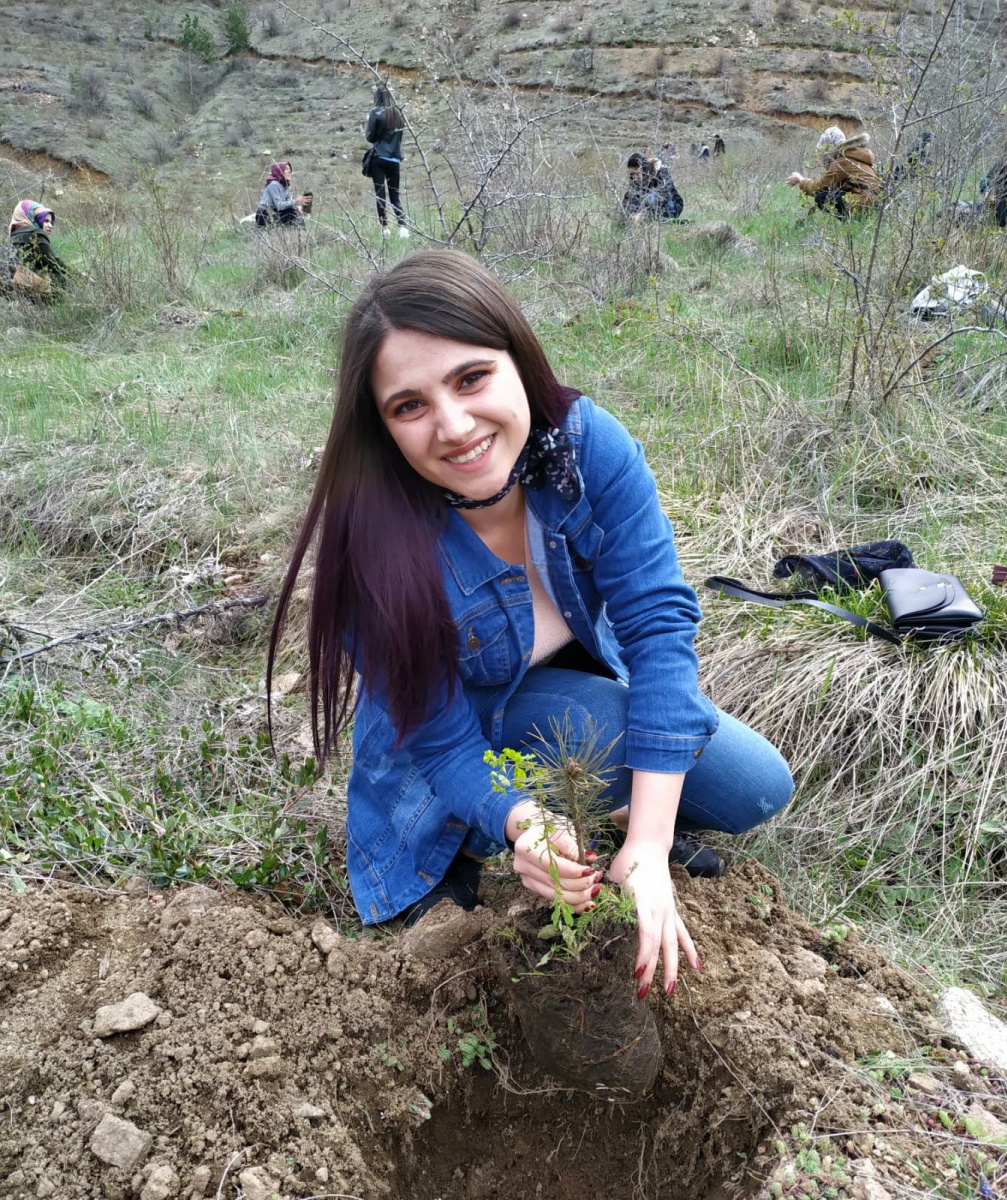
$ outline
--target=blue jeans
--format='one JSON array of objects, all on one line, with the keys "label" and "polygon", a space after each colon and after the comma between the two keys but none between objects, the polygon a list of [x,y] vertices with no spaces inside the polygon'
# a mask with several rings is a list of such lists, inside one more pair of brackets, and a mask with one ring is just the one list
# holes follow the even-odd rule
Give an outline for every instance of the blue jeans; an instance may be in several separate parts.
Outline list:
[{"label": "blue jeans", "polygon": [[[784,807],[793,795],[793,780],[784,758],[765,738],[719,709],[719,727],[693,767],[686,773],[678,815],[678,828],[713,830],[736,835],[763,823]],[[606,798],[610,812],[630,803],[632,773],[625,765],[625,737],[629,690],[622,682],[585,672],[543,666],[530,669],[505,708],[503,745],[532,752],[544,746],[539,731],[549,747],[556,744],[549,727],[550,719],[561,721],[567,713],[575,747],[581,733],[596,728],[600,747],[618,738],[610,749],[605,770],[611,780]]]}]

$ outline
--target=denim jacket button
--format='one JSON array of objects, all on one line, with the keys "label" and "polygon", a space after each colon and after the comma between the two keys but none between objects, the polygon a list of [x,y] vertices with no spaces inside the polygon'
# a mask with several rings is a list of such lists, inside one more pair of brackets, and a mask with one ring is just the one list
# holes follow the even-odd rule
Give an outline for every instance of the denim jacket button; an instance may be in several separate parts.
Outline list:
[{"label": "denim jacket button", "polygon": [[469,651],[475,651],[480,647],[481,643],[480,639],[474,634],[471,633],[467,641],[467,647]]},{"label": "denim jacket button", "polygon": [[693,758],[698,760],[701,756],[703,752],[703,748],[701,747],[694,752]]}]

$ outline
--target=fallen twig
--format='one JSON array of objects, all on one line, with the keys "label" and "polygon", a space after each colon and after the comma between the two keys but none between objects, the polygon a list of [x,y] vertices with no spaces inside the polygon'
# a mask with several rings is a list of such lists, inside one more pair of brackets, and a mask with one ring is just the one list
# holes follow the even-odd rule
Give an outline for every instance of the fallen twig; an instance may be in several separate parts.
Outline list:
[{"label": "fallen twig", "polygon": [[6,658],[0,658],[0,667],[9,667],[25,661],[64,645],[98,639],[111,634],[123,633],[160,624],[179,623],[187,619],[208,614],[221,613],[240,608],[261,608],[269,602],[270,597],[266,595],[257,595],[249,597],[210,602],[189,609],[113,623],[104,626],[87,628],[49,641],[41,645],[30,647]]}]

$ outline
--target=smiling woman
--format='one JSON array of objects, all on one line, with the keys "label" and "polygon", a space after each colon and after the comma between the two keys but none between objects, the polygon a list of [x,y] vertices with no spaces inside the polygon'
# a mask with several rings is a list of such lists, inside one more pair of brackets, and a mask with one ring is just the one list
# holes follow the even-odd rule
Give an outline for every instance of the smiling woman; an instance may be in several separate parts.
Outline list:
[{"label": "smiling woman", "polygon": [[693,967],[700,965],[690,935],[677,913],[668,862],[682,862],[692,874],[720,875],[725,864],[693,836],[697,828],[739,833],[769,818],[787,802],[793,789],[787,765],[765,739],[716,709],[699,691],[693,642],[700,614],[695,594],[681,576],[673,536],[640,446],[612,416],[557,380],[538,341],[514,300],[482,266],[456,251],[426,251],[405,260],[367,285],[347,319],[334,417],[315,488],[282,590],[268,656],[270,680],[286,609],[308,546],[318,539],[308,638],[316,747],[323,757],[353,722],[354,760],[348,791],[347,865],[354,898],[365,922],[417,918],[445,896],[469,909],[476,904],[480,860],[509,846],[525,887],[547,900],[557,893],[578,913],[591,908],[603,875],[577,861],[576,841],[529,797],[495,790],[485,751],[541,747],[536,735],[556,718],[585,740],[602,727],[609,739],[606,802],[625,836],[609,875],[634,896],[641,935],[635,974],[645,995],[663,955],[665,989],[674,988],[680,947]]}]

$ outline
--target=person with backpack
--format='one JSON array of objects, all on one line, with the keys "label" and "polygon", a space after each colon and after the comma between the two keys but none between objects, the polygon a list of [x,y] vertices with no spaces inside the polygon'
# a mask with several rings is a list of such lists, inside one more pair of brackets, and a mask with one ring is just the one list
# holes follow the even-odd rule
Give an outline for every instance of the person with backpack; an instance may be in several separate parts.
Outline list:
[{"label": "person with backpack", "polygon": [[[843,140],[833,148],[831,142],[825,146],[824,171],[817,179],[808,178],[798,172],[791,173],[786,182],[788,186],[796,186],[805,194],[812,197],[820,210],[829,211],[843,219],[871,209],[881,199],[881,182],[874,165],[874,156],[869,147],[869,133],[863,132]],[[833,131],[828,129],[819,141],[820,150],[825,137]],[[842,137],[842,131],[835,127],[835,131]]]},{"label": "person with backpack", "polygon": [[366,140],[371,144],[369,171],[374,187],[378,219],[383,237],[390,236],[387,208],[389,203],[397,217],[399,238],[408,238],[410,234],[400,196],[400,173],[402,158],[401,142],[404,125],[402,114],[388,89],[378,85],[374,90],[374,107],[370,110],[365,131]]},{"label": "person with backpack", "polygon": [[890,177],[893,183],[899,183],[909,181],[921,175],[931,163],[933,151],[933,132],[924,129],[918,136],[911,147],[900,160],[894,160],[890,167]]},{"label": "person with backpack", "polygon": [[255,214],[255,224],[261,228],[276,225],[304,228],[304,222],[302,213],[290,190],[292,171],[291,163],[286,161],[272,163],[270,171]]},{"label": "person with backpack", "polygon": [[49,297],[64,290],[70,278],[70,268],[52,249],[50,239],[55,220],[55,213],[38,202],[23,199],[15,205],[9,224],[10,258],[10,276],[15,290],[39,297]]}]

